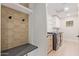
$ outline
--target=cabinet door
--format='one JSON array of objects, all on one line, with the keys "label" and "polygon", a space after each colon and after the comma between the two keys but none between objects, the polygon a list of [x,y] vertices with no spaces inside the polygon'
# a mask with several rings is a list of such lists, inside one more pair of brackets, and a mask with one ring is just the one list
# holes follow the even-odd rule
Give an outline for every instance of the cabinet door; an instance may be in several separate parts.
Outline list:
[{"label": "cabinet door", "polygon": [[63,33],[60,33],[60,47],[62,45],[63,41]]},{"label": "cabinet door", "polygon": [[53,42],[52,35],[49,35],[48,38],[48,55],[53,49]]}]

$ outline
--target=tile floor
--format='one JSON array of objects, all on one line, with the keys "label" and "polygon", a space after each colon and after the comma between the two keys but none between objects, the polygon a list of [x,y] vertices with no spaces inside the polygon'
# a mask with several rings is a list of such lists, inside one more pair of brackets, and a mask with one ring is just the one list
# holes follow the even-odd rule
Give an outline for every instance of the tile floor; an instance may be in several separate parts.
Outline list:
[{"label": "tile floor", "polygon": [[50,56],[79,56],[79,42],[69,41],[64,41],[61,47],[56,51],[52,51],[47,55]]}]

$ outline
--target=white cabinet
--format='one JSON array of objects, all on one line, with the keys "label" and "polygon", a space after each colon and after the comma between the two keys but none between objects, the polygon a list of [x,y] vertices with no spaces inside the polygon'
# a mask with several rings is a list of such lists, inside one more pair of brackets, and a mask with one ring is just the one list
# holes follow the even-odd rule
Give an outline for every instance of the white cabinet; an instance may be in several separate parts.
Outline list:
[{"label": "white cabinet", "polygon": [[47,23],[47,28],[48,32],[51,32],[55,30],[52,28],[60,28],[60,19],[56,16],[51,17],[53,16],[49,17],[48,16]]},{"label": "white cabinet", "polygon": [[53,21],[55,25],[56,26],[52,26],[55,27],[60,28],[60,19],[56,16],[53,17]]}]

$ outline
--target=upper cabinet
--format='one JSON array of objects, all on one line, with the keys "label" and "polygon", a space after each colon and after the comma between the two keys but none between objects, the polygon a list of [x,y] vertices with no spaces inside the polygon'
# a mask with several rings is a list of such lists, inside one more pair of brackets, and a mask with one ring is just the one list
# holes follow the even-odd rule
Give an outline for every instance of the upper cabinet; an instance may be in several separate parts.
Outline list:
[{"label": "upper cabinet", "polygon": [[48,17],[47,22],[47,26],[48,32],[51,32],[60,28],[60,19],[56,16],[49,16],[48,14],[48,16],[47,19]]},{"label": "upper cabinet", "polygon": [[60,28],[60,19],[56,16],[55,15],[56,22],[56,26],[54,27]]}]

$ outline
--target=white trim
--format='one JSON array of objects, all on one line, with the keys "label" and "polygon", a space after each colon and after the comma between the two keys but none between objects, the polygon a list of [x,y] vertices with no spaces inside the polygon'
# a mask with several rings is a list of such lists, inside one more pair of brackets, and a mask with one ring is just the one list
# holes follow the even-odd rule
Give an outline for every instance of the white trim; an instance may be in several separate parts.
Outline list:
[{"label": "white trim", "polygon": [[18,3],[2,3],[2,5],[3,5],[10,8],[24,13],[28,14],[32,14],[32,10],[26,7],[25,7]]}]

